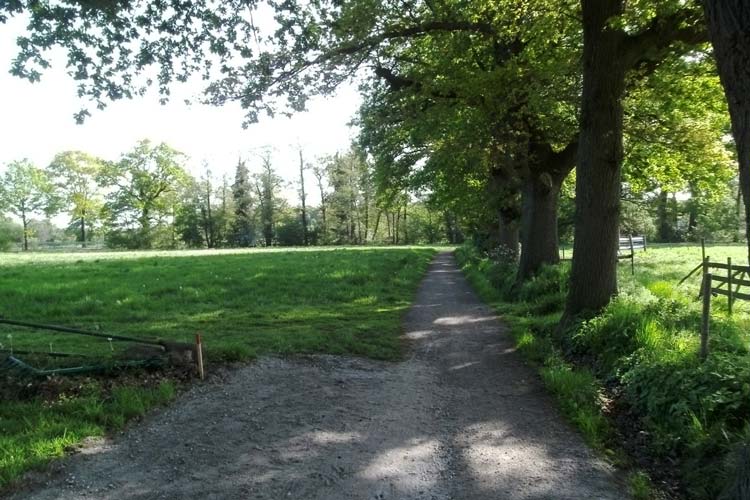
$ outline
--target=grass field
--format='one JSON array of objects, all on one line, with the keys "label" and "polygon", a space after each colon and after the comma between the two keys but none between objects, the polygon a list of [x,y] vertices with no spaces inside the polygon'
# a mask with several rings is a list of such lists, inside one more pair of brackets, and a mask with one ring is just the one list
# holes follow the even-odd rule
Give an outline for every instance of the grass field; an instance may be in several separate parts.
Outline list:
[{"label": "grass field", "polygon": [[[364,356],[379,359],[397,359],[401,354],[400,321],[435,250],[423,248],[368,248],[327,250],[220,252],[155,252],[0,255],[0,315],[30,322],[50,323],[131,336],[191,341],[195,333],[202,332],[209,361],[243,360],[264,354],[326,353]],[[141,415],[150,407],[170,400],[175,392],[174,382],[164,379],[146,385],[132,378],[122,383],[86,378],[64,388],[53,399],[21,395],[0,405],[0,488],[29,468],[41,464],[83,438],[121,427],[131,417]],[[0,328],[0,342],[7,351],[12,341],[14,350],[50,350],[107,357],[118,354],[107,340],[33,331],[4,326]]]},{"label": "grass field", "polygon": [[[191,342],[194,334],[201,331],[209,358],[235,360],[266,352],[283,353],[320,352],[359,355],[389,360],[399,355],[399,342],[395,334],[401,312],[409,305],[414,284],[422,274],[433,250],[419,249],[356,249],[352,250],[227,253],[180,253],[40,254],[0,256],[0,304],[2,316],[15,319],[57,324],[132,336]],[[111,350],[108,341],[3,326],[0,340],[8,349],[10,333],[15,349],[52,349],[56,351],[106,354]]]}]

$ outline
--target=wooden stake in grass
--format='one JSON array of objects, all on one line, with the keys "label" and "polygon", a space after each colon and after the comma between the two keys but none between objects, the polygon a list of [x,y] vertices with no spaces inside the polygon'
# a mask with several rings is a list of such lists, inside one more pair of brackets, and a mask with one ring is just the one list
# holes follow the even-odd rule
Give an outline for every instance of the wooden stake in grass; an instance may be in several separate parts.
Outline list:
[{"label": "wooden stake in grass", "polygon": [[734,296],[732,274],[733,274],[732,261],[731,257],[727,257],[727,273],[728,295],[728,315],[731,316],[733,307]]},{"label": "wooden stake in grass", "polygon": [[196,334],[195,339],[196,364],[199,376],[201,380],[204,380],[204,368],[202,346],[202,340],[200,334]]},{"label": "wooden stake in grass", "polygon": [[702,360],[706,359],[709,351],[708,344],[709,329],[710,309],[712,282],[712,277],[711,273],[704,274],[703,291],[703,309],[702,314],[701,337],[700,356]]},{"label": "wooden stake in grass", "polygon": [[630,254],[631,264],[631,273],[634,277],[635,272],[634,269],[634,249],[632,233],[629,237]]}]

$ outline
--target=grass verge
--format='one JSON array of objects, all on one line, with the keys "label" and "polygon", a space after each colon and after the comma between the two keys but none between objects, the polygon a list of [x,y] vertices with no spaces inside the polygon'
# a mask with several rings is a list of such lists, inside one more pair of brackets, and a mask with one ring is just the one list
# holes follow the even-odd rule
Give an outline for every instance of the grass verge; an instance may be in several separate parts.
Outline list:
[{"label": "grass verge", "polygon": [[[625,456],[609,450],[624,449],[631,463],[649,472],[633,472],[628,482],[635,499],[655,496],[650,480],[677,496],[695,499],[747,498],[750,471],[742,457],[750,456],[750,359],[748,355],[748,314],[742,310],[730,319],[719,302],[712,318],[711,356],[702,364],[698,357],[700,306],[693,298],[698,286],[678,289],[675,284],[695,263],[682,256],[696,249],[650,249],[633,278],[623,266],[620,294],[604,311],[561,332],[556,329],[564,304],[568,271],[567,264],[543,269],[536,278],[518,288],[512,288],[514,266],[493,262],[468,246],[457,251],[465,273],[484,299],[495,307],[510,323],[520,351],[539,366],[542,379],[558,400],[564,415],[577,425],[588,443],[619,461]],[[736,252],[735,247],[714,247],[713,252]]]}]

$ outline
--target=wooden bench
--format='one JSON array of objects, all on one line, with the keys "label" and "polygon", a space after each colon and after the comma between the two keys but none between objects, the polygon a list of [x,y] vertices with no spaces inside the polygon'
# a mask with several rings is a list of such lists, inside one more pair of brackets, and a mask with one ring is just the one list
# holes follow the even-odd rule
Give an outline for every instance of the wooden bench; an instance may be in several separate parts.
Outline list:
[{"label": "wooden bench", "polygon": [[627,237],[619,237],[618,254],[618,260],[623,259],[631,259],[631,271],[634,276],[634,258],[636,250],[642,250],[645,252],[647,248],[645,236],[629,236]]}]

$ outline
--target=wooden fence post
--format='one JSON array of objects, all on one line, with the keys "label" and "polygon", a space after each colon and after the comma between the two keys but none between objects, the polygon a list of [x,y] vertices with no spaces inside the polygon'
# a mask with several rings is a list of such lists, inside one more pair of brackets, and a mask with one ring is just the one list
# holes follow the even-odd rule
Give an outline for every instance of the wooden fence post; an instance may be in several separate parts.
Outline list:
[{"label": "wooden fence post", "polygon": [[204,370],[203,355],[201,334],[195,334],[195,344],[196,362],[198,374],[201,380],[204,380],[205,375]]},{"label": "wooden fence post", "polygon": [[732,261],[731,257],[727,257],[727,264],[728,268],[727,273],[728,283],[728,313],[731,317],[733,308],[734,296],[733,285],[732,280],[733,270],[732,265]]},{"label": "wooden fence post", "polygon": [[710,268],[710,256],[704,256],[702,266],[702,274],[703,278],[700,289],[698,297],[699,298],[703,297],[704,291],[706,276],[709,272]]},{"label": "wooden fence post", "polygon": [[705,361],[709,352],[708,342],[709,332],[710,308],[712,284],[712,274],[708,273],[704,275],[703,292],[703,305],[702,316],[701,335],[700,358]]}]

